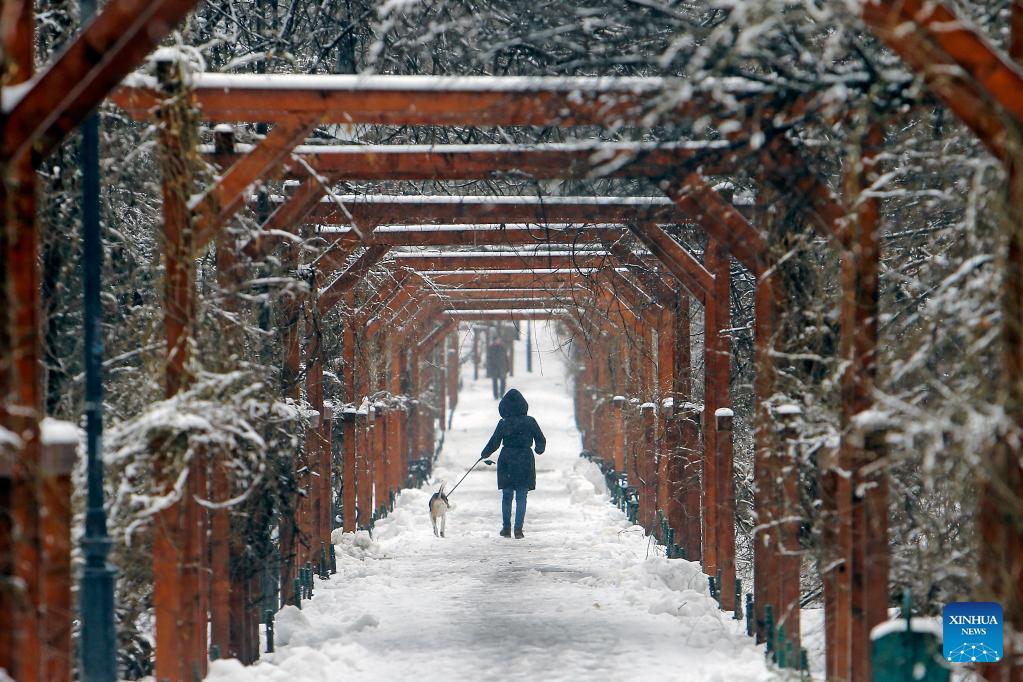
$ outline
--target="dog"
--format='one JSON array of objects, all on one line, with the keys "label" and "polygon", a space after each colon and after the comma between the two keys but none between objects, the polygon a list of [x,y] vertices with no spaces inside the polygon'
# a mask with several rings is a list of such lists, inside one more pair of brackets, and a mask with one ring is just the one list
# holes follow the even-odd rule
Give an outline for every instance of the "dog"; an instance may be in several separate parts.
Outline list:
[{"label": "dog", "polygon": [[[445,538],[446,513],[451,506],[444,492],[446,483],[442,482],[439,491],[434,494],[430,499],[429,504],[430,515],[433,527],[434,536]],[[440,527],[438,531],[438,519],[440,522]]]}]

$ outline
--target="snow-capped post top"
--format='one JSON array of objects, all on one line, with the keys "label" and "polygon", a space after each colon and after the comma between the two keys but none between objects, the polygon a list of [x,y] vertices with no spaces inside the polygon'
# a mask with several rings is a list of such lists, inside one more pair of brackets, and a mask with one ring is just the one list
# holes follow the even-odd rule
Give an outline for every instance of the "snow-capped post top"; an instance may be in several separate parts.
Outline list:
[{"label": "snow-capped post top", "polygon": [[81,438],[80,429],[73,423],[54,419],[48,417],[43,419],[41,423],[42,459],[40,469],[43,476],[65,476],[71,474],[77,455],[77,451]]},{"label": "snow-capped post top", "polygon": [[877,452],[882,450],[886,447],[889,433],[894,426],[888,413],[873,408],[859,413],[852,418],[852,430],[850,434],[853,446]]},{"label": "snow-capped post top", "polygon": [[715,410],[715,419],[717,431],[729,432],[733,430],[734,414],[732,410],[728,408],[719,408]]},{"label": "snow-capped post top", "polygon": [[10,478],[13,473],[13,466],[15,454],[23,446],[23,441],[13,432],[0,426],[0,478]]},{"label": "snow-capped post top", "polygon": [[794,438],[796,435],[796,424],[802,414],[802,410],[798,405],[792,404],[783,404],[778,406],[774,409],[774,413],[778,426],[780,432],[787,438]]},{"label": "snow-capped post top", "polygon": [[648,413],[656,413],[657,407],[655,403],[651,402],[646,402],[641,404],[640,408],[641,412]]},{"label": "snow-capped post top", "polygon": [[236,137],[234,127],[229,124],[222,123],[215,126],[213,131],[214,145],[214,153],[218,155],[226,155],[235,153]]},{"label": "snow-capped post top", "polygon": [[623,407],[626,400],[624,396],[620,395],[616,395],[612,398],[612,402],[616,407],[621,408]]},{"label": "snow-capped post top", "polygon": [[319,427],[320,421],[320,411],[309,409],[304,412],[305,417],[308,419],[310,427],[314,429]]}]

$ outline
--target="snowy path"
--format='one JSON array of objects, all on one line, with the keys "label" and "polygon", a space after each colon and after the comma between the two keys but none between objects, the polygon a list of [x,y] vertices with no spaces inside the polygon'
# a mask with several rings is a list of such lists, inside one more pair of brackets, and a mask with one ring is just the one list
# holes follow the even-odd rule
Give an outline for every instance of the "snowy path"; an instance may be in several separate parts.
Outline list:
[{"label": "snowy path", "polygon": [[289,606],[277,616],[277,650],[249,669],[229,660],[213,663],[209,679],[222,681],[435,680],[566,680],[593,679],[749,680],[772,679],[760,652],[740,631],[741,625],[718,612],[697,565],[679,560],[665,561],[645,539],[607,500],[598,468],[578,458],[579,436],[573,421],[570,391],[560,355],[543,324],[536,325],[541,352],[531,375],[525,372],[524,343],[517,343],[516,374],[508,384],[521,390],[548,438],[547,453],[537,458],[538,488],[529,497],[524,540],[499,538],[500,502],[493,468],[473,472],[453,496],[446,540],[432,536],[426,502],[442,479],[451,487],[476,458],[497,421],[496,403],[490,395],[489,379],[474,382],[468,365],[452,428],[428,489],[403,492],[394,513],[377,525],[372,541],[347,535],[338,547],[338,574],[325,583],[317,581],[315,596],[300,612]]}]

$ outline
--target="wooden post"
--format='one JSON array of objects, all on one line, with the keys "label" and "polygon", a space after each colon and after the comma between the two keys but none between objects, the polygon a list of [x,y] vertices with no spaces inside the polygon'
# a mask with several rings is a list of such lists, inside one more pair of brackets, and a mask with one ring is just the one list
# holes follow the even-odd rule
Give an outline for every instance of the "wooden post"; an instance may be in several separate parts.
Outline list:
[{"label": "wooden post", "polygon": [[672,444],[668,432],[674,404],[674,377],[675,333],[674,310],[670,307],[663,307],[657,339],[657,393],[661,408],[661,414],[658,425],[657,466],[657,509],[666,513],[671,498],[669,469],[674,453],[671,448]]},{"label": "wooden post", "polygon": [[458,335],[457,325],[454,331],[450,337],[449,341],[445,344],[447,348],[446,365],[446,374],[448,382],[447,393],[448,397],[449,409],[453,412],[457,404],[458,396],[459,370]]},{"label": "wooden post", "polygon": [[[279,511],[279,547],[281,560],[280,581],[282,605],[294,603],[294,581],[303,558],[299,540],[306,504],[304,495],[288,495]],[[298,380],[301,351],[298,323],[301,307],[296,291],[286,291],[280,308],[282,317],[278,323],[281,342],[284,348],[284,360],[281,375],[282,394],[297,402],[301,396]],[[306,477],[298,478],[304,466],[305,454],[302,449],[288,454],[291,462],[291,472],[296,478],[296,486],[302,488],[307,482]],[[288,243],[284,248],[282,263],[287,270],[294,271],[298,264],[298,248]]]},{"label": "wooden post", "polygon": [[[435,348],[431,354],[435,358],[433,375],[437,394],[436,409],[437,416],[439,417],[439,428],[442,433],[446,430],[446,423],[448,398],[447,396],[448,378],[448,373],[450,369],[447,365],[447,356],[445,350],[444,341]],[[430,448],[432,454],[433,446],[431,442]]]},{"label": "wooden post", "polygon": [[306,560],[318,564],[320,543],[325,536],[329,536],[329,513],[326,509],[329,501],[329,485],[325,487],[322,483],[325,478],[329,482],[330,475],[329,454],[325,447],[325,432],[329,433],[330,419],[325,417],[322,353],[317,307],[314,302],[308,307],[309,316],[306,327],[306,397],[312,408],[319,413],[317,424],[307,431],[305,447],[307,491],[306,504],[306,523],[304,528],[307,538]]},{"label": "wooden post", "polygon": [[[217,647],[224,657],[240,657],[240,650],[232,645],[232,591],[244,591],[244,581],[235,580],[231,570],[231,522],[230,509],[219,508],[210,511],[210,570],[211,574],[210,605],[210,644]],[[236,313],[238,309],[236,293],[239,278],[238,265],[233,243],[224,231],[217,235],[216,248],[216,264],[218,284],[221,296],[221,307],[228,313]],[[212,498],[215,503],[223,503],[232,497],[227,465],[229,452],[217,452],[210,458]],[[215,147],[221,151],[234,151],[234,135],[221,132],[215,134]],[[221,330],[225,343],[229,346],[237,347],[238,335],[234,326],[229,321]]]},{"label": "wooden post", "polygon": [[680,443],[678,456],[681,473],[680,485],[681,509],[684,521],[677,528],[681,534],[681,543],[689,561],[701,561],[703,553],[702,516],[702,488],[701,483],[702,455],[700,443],[701,415],[701,406],[688,402],[683,402],[679,414]]},{"label": "wooden post", "polygon": [[[12,159],[5,154],[0,163],[4,170],[0,188],[0,332],[0,425],[21,439],[20,447],[12,445],[7,474],[0,474],[0,666],[16,679],[31,682],[44,679],[48,657],[44,619],[45,609],[44,561],[39,519],[41,496],[38,463],[42,454],[39,425],[42,414],[41,378],[39,374],[39,308],[38,235],[35,222],[36,206],[36,178],[30,153]],[[32,2],[0,2],[3,24],[0,28],[0,48],[4,53],[3,72],[4,86],[29,82],[34,72],[35,19]]]},{"label": "wooden post", "polygon": [[357,488],[357,528],[363,530],[369,529],[371,524],[373,508],[372,498],[371,447],[369,435],[370,421],[370,408],[367,406],[358,408],[357,415],[356,444],[356,458],[358,469],[356,484]]},{"label": "wooden post", "polygon": [[620,473],[625,472],[626,467],[625,448],[625,436],[624,409],[626,401],[624,396],[620,395],[615,395],[612,400],[613,446],[613,458],[615,471]]},{"label": "wooden post", "polygon": [[479,328],[475,325],[472,326],[472,340],[473,346],[472,350],[473,372],[473,378],[475,382],[479,379],[479,372],[480,356],[479,349],[480,339]]},{"label": "wooden post", "polygon": [[[345,399],[350,405],[344,410],[342,434],[342,504],[343,532],[354,532],[357,528],[356,509],[357,493],[357,468],[358,422],[356,418],[356,406],[359,399],[355,384],[355,344],[354,331],[350,323],[345,322],[342,334],[342,374]],[[345,309],[350,312],[354,309],[354,292],[349,292],[345,299]]]},{"label": "wooden post", "polygon": [[[848,636],[840,628],[835,633],[837,647],[849,642],[848,661],[849,679],[858,682],[871,679],[869,633],[873,627],[887,618],[888,591],[887,492],[887,473],[876,465],[876,454],[866,450],[854,440],[853,422],[873,407],[872,394],[876,372],[876,357],[879,277],[879,204],[876,198],[859,196],[879,177],[876,159],[883,143],[881,126],[873,124],[867,134],[860,158],[855,160],[848,176],[849,194],[857,198],[857,212],[851,224],[850,250],[843,254],[842,338],[840,344],[846,370],[842,377],[842,413],[845,430],[840,448],[840,468],[851,473],[849,488],[852,496],[847,515],[841,500],[839,539],[842,555],[848,563],[849,611]],[[837,622],[839,628],[844,627],[844,615]],[[837,661],[844,671],[845,660]]]},{"label": "wooden post", "polygon": [[[714,525],[713,540],[715,545],[713,570],[708,566],[708,573],[720,575],[721,607],[726,610],[734,609],[735,567],[734,563],[735,547],[734,537],[735,517],[735,505],[730,400],[731,345],[728,333],[723,331],[731,328],[730,309],[730,257],[718,240],[710,240],[705,255],[705,265],[714,276],[713,333],[706,336],[710,351],[705,362],[705,372],[713,366],[714,380],[706,385],[704,417],[706,429],[716,431],[713,439],[714,451],[706,453],[706,460],[714,462],[713,471],[704,482],[704,490],[714,489],[713,502],[714,516],[706,520],[707,526]],[[728,415],[727,428],[718,428],[721,415]]]},{"label": "wooden post", "polygon": [[775,532],[777,539],[778,601],[773,603],[776,631],[783,626],[785,630],[785,641],[778,640],[777,647],[783,647],[791,641],[793,651],[800,651],[800,580],[802,557],[800,542],[801,510],[799,490],[800,472],[799,435],[797,423],[802,411],[797,405],[781,405],[775,411],[779,441],[775,456],[776,461],[773,469],[780,497],[778,501],[778,516],[775,522]]},{"label": "wooden post", "polygon": [[657,482],[656,478],[657,470],[656,462],[657,432],[657,412],[655,403],[645,403],[640,406],[641,435],[638,470],[641,485],[639,518],[640,524],[649,532],[654,532],[656,528],[656,500]]},{"label": "wooden post", "polygon": [[[165,297],[164,315],[167,350],[165,363],[166,395],[171,398],[191,381],[188,365],[194,316],[194,274],[191,218],[187,203],[192,194],[192,179],[187,160],[194,151],[196,131],[191,128],[191,119],[180,115],[188,106],[184,98],[184,74],[180,62],[158,62],[158,75],[167,103],[158,113],[163,166]],[[191,599],[197,586],[186,576],[189,559],[189,521],[195,522],[189,508],[196,504],[191,495],[186,494],[182,500],[165,508],[154,517],[153,532],[154,611],[156,635],[156,678],[176,682],[190,679],[202,664],[197,658],[194,639],[196,614]],[[173,455],[186,447],[180,438],[169,442],[153,443],[158,460],[155,465],[157,485],[169,493],[177,477]]]},{"label": "wooden post", "polygon": [[729,327],[729,315],[730,267],[728,255],[717,241],[711,239],[705,253],[705,265],[714,276],[713,291],[706,297],[704,311],[704,394],[703,428],[704,450],[702,479],[703,487],[703,568],[708,575],[715,575],[720,568],[720,494],[723,488],[720,478],[719,468],[723,455],[715,420],[717,409],[728,405],[730,356],[727,338],[720,331]]},{"label": "wooden post", "polygon": [[378,401],[371,404],[369,408],[369,467],[370,483],[369,488],[371,499],[370,509],[374,522],[384,494],[384,478],[386,470],[384,466],[385,448],[384,404]]},{"label": "wooden post", "polygon": [[[46,604],[46,618],[43,624],[43,640],[46,653],[42,672],[46,680],[70,680],[73,666],[71,656],[72,595],[71,554],[71,531],[72,521],[71,498],[72,485],[71,476],[78,444],[75,425],[47,420],[42,428],[41,495],[42,508],[47,511],[40,522],[43,540],[42,553],[44,596]],[[70,431],[72,438],[65,436]]]},{"label": "wooden post", "polygon": [[754,586],[754,623],[757,641],[762,643],[765,638],[764,624],[765,606],[772,602],[772,608],[777,608],[777,568],[775,560],[777,549],[776,537],[772,525],[776,517],[774,507],[774,480],[771,468],[773,458],[771,454],[774,442],[773,424],[765,400],[773,394],[774,378],[774,359],[771,352],[776,325],[777,306],[776,277],[772,272],[758,279],[755,304],[754,359],[756,370],[754,385],[757,404],[754,462],[754,513],[755,523],[753,533]]},{"label": "wooden post", "polygon": [[357,410],[352,406],[346,406],[341,414],[342,422],[342,527],[344,533],[353,532],[357,529],[356,521],[357,459]]}]

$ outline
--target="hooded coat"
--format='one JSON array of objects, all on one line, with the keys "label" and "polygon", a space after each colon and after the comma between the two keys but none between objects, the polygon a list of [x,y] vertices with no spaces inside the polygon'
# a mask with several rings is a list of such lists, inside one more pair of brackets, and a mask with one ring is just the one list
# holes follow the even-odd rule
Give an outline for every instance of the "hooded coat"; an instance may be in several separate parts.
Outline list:
[{"label": "hooded coat", "polygon": [[536,454],[544,453],[547,441],[535,419],[527,415],[528,403],[518,390],[511,388],[499,402],[499,412],[502,418],[482,452],[483,458],[502,448],[498,461],[498,489],[535,489],[535,458],[533,452],[534,443]]}]

